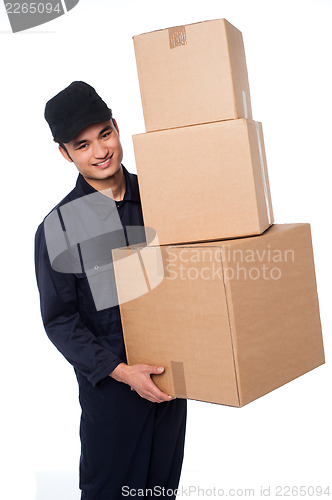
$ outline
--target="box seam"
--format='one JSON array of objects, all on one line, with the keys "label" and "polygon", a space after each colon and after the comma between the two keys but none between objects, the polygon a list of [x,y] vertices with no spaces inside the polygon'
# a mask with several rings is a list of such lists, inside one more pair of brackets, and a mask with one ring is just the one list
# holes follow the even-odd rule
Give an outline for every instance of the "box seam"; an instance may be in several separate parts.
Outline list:
[{"label": "box seam", "polygon": [[[260,212],[258,204],[258,188],[256,182],[254,173],[255,163],[255,159],[253,153],[253,148],[251,142],[251,138],[249,132],[249,127],[252,126],[255,128],[254,133],[255,137],[257,137],[257,144],[258,140],[256,129],[256,121],[252,120],[244,120],[247,122],[246,127],[246,132],[249,146],[251,163],[251,173],[254,186],[255,194],[255,203],[257,215],[257,220],[260,232],[262,232],[262,227],[265,227]],[[265,210],[264,219],[268,220],[268,212],[267,207],[265,202]],[[259,175],[262,179],[262,175],[260,162],[260,158],[258,158],[259,166]],[[264,183],[263,178],[261,183]],[[258,144],[257,145],[258,150]],[[258,153],[259,156],[259,150]],[[265,199],[265,194],[264,197]]]},{"label": "box seam", "polygon": [[228,28],[226,19],[223,19],[223,21],[226,37],[226,41],[228,57],[229,64],[230,70],[232,87],[233,91],[233,107],[235,111],[236,116],[238,117],[239,115],[237,103],[236,98],[235,86],[235,82],[233,70],[233,62],[231,56],[230,48],[229,45]]},{"label": "box seam", "polygon": [[228,326],[231,344],[232,353],[236,384],[236,389],[237,393],[238,405],[241,406],[240,390],[239,389],[240,383],[239,379],[238,366],[237,360],[234,347],[232,331],[230,317],[230,310],[228,301],[227,290],[225,281],[223,256],[222,247],[218,247],[220,248],[220,260],[222,272],[223,280],[223,284],[226,303],[227,315]]}]

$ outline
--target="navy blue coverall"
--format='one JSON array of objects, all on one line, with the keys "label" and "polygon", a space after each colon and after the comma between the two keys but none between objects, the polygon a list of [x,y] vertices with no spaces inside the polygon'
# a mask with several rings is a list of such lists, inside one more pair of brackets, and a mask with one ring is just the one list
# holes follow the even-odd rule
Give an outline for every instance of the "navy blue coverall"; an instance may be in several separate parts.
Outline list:
[{"label": "navy blue coverall", "polygon": [[[176,399],[161,403],[153,403],[141,397],[126,384],[114,380],[109,375],[118,364],[126,360],[119,306],[97,311],[85,273],[64,273],[54,270],[51,266],[46,245],[43,221],[38,228],[35,239],[35,261],[37,282],[40,294],[41,312],[44,326],[48,336],[58,349],[74,367],[79,386],[79,399],[82,411],[80,428],[81,448],[80,471],[80,488],[82,492],[81,500],[119,500],[127,496],[131,498],[142,498],[142,490],[148,489],[146,498],[160,497],[159,491],[175,490],[179,482],[183,458],[186,421],[186,400]],[[125,175],[126,187],[124,199],[116,203],[122,226],[143,226],[143,221],[137,177],[122,167]],[[79,174],[76,186],[54,209],[81,197],[97,191]],[[156,495],[151,495],[151,490],[158,491]]]}]

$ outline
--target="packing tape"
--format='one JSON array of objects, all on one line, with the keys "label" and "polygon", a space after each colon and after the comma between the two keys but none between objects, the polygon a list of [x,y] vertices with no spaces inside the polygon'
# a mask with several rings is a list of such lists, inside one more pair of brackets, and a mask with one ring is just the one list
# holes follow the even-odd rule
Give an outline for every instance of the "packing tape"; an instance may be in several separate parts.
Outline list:
[{"label": "packing tape", "polygon": [[270,225],[272,222],[271,212],[270,207],[270,202],[268,194],[267,182],[266,175],[266,171],[264,165],[263,153],[262,148],[262,142],[261,138],[259,125],[258,122],[255,122],[257,135],[259,152],[261,168],[263,182],[265,199],[266,203],[267,214],[269,223]]},{"label": "packing tape", "polygon": [[177,26],[179,27],[168,28],[169,40],[170,49],[173,49],[179,46],[188,44],[187,43],[186,32],[185,26]]},{"label": "packing tape", "polygon": [[183,362],[175,361],[171,361],[171,365],[175,395],[178,397],[187,398],[186,384],[185,381],[184,367]]},{"label": "packing tape", "polygon": [[244,118],[247,119],[248,119],[248,111],[247,98],[246,93],[243,89],[242,91],[243,108],[244,110]]}]

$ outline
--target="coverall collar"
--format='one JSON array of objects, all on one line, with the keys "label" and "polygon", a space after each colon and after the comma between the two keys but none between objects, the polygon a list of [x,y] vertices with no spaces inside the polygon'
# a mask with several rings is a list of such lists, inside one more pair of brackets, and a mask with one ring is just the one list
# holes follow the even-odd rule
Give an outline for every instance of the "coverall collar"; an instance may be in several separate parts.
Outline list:
[{"label": "coverall collar", "polygon": [[[124,173],[126,184],[126,189],[123,201],[131,201],[140,202],[139,191],[137,184],[134,181],[133,177],[122,164],[122,168]],[[79,173],[76,184],[76,188],[81,196],[92,194],[98,191],[90,185],[84,178],[81,173],[80,175]]]}]

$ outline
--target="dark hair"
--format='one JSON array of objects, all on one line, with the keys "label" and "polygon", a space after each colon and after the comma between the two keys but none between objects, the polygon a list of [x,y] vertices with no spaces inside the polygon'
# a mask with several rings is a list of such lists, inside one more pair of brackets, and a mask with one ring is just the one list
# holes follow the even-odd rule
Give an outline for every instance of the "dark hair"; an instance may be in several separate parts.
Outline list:
[{"label": "dark hair", "polygon": [[55,143],[56,141],[57,145],[58,143],[59,145],[68,155],[69,156],[67,149],[64,143],[60,142],[57,138],[58,137],[54,137],[53,139]]}]

